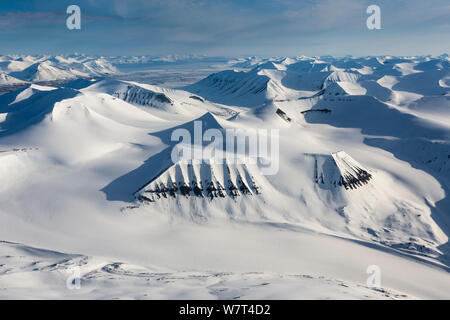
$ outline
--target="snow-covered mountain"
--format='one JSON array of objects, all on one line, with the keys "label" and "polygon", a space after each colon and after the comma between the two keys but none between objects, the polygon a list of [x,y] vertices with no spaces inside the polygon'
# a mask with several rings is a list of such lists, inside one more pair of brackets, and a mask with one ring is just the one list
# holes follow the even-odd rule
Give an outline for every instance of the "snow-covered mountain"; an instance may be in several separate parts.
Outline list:
[{"label": "snow-covered mountain", "polygon": [[[19,275],[30,277],[30,272],[50,272],[48,276],[57,285],[59,272],[83,260],[82,282],[86,282],[88,296],[97,296],[91,279],[119,273],[121,281],[137,286],[139,270],[151,281],[157,269],[179,277],[181,285],[166,295],[176,297],[190,276],[181,272],[199,272],[209,280],[196,283],[203,291],[186,297],[216,297],[218,288],[208,281],[222,281],[227,290],[235,290],[228,275],[215,278],[208,272],[227,272],[249,283],[257,283],[245,273],[258,272],[271,286],[288,286],[279,278],[280,274],[307,274],[320,289],[312,297],[321,296],[321,292],[335,292],[340,283],[345,283],[352,297],[375,296],[384,289],[389,297],[448,298],[450,285],[448,237],[450,233],[450,115],[448,111],[450,66],[448,57],[370,57],[360,58],[306,57],[261,59],[254,57],[229,61],[230,70],[215,73],[196,83],[177,89],[114,79],[86,79],[115,72],[107,58],[92,60],[86,57],[7,57],[0,58],[2,70],[23,81],[46,81],[50,79],[78,79],[50,86],[34,84],[0,96],[0,235],[5,242],[0,247],[0,256],[13,255],[15,260],[1,260],[0,277],[14,285],[14,278],[1,268],[10,268]],[[252,147],[250,142],[241,150],[227,147],[240,139],[247,141],[249,130],[264,133],[266,138],[277,137],[278,144],[270,144],[271,155],[256,160],[240,157]],[[383,276],[381,289],[369,289],[365,282],[369,265],[380,266]],[[37,253],[41,266],[35,270],[22,266],[17,257],[24,251]],[[185,162],[172,158],[192,144],[194,155],[199,150],[203,158]],[[288,297],[300,297],[292,287],[286,288]],[[28,247],[49,248],[48,256],[41,257],[42,251]],[[222,154],[219,162],[204,150]],[[276,171],[266,175],[264,169],[276,164]],[[246,297],[269,296],[258,290]],[[232,139],[218,139],[233,131]],[[61,257],[66,263],[51,267]],[[299,289],[309,286],[299,279]],[[93,261],[99,261],[100,268],[94,268]],[[320,280],[322,276],[330,280],[327,284]]]},{"label": "snow-covered mountain", "polygon": [[114,74],[118,71],[110,62],[103,58],[92,57],[88,57],[80,55],[72,56],[0,56],[0,85],[16,84],[26,82],[43,82],[60,81],[83,78],[101,77]]},{"label": "snow-covered mountain", "polygon": [[26,83],[24,81],[20,80],[9,75],[7,73],[1,72],[0,75],[0,85],[13,85]]}]

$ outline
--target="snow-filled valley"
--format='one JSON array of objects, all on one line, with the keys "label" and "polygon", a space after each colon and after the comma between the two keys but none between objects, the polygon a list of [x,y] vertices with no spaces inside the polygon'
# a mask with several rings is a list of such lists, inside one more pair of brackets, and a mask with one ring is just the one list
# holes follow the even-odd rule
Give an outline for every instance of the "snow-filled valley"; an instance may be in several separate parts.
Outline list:
[{"label": "snow-filled valley", "polygon": [[[159,85],[153,85],[161,70],[147,70],[149,82],[119,70],[129,62],[136,69],[150,59],[76,56],[61,57],[0,56],[0,112],[0,298],[11,299],[23,298],[246,299],[450,299],[450,290],[450,86],[450,59],[446,54],[438,57],[306,57],[261,59],[255,57],[225,61],[204,59],[200,81],[191,72],[201,59],[193,59],[191,68],[178,69]],[[276,172],[264,172],[265,160],[235,162],[240,150],[227,150],[229,141],[213,150],[223,155],[222,161],[173,162],[173,154],[180,146],[173,132],[224,134],[232,130],[238,136],[249,130],[276,132],[278,144],[270,147]],[[368,268],[375,266],[380,270],[380,286],[368,285]],[[67,281],[76,266],[79,271],[80,289],[69,287]],[[192,151],[213,146],[218,140],[205,139]],[[164,86],[166,81],[180,86]]]}]

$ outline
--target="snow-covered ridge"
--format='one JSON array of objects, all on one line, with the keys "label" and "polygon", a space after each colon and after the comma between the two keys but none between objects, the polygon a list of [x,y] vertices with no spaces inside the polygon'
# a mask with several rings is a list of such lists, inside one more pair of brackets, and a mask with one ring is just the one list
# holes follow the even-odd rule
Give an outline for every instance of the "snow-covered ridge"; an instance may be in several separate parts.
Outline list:
[{"label": "snow-covered ridge", "polygon": [[21,84],[25,83],[25,82],[16,78],[15,78],[8,74],[4,72],[0,72],[0,85],[12,85]]},{"label": "snow-covered ridge", "polygon": [[113,93],[113,96],[123,100],[127,102],[138,104],[143,106],[162,107],[167,104],[173,105],[173,101],[163,93],[159,93],[137,86],[128,85],[127,87],[122,89],[123,90],[118,90]]},{"label": "snow-covered ridge", "polygon": [[[178,271],[153,265],[138,265],[109,258],[66,253],[9,242],[0,241],[0,277],[3,287],[0,293],[0,299],[21,299],[25,296],[31,299],[54,299],[56,294],[59,299],[165,299],[185,297],[191,299],[222,299],[227,300],[239,297],[247,299],[268,299],[272,297],[273,289],[283,289],[281,298],[291,299],[314,298],[341,298],[356,299],[363,295],[372,299],[410,299],[416,297],[386,288],[373,289],[358,283],[329,277],[292,273],[286,274],[278,273],[246,272]],[[70,287],[63,275],[69,276],[73,271],[75,266],[80,266],[80,279],[75,279]],[[22,280],[20,286],[16,286],[18,279]],[[311,291],[316,292],[311,297]]]},{"label": "snow-covered ridge", "polygon": [[265,75],[258,72],[257,70],[248,72],[241,72],[232,70],[228,70],[211,75],[197,83],[186,88],[186,89],[207,99],[224,103],[238,103],[242,101],[249,104],[261,104],[266,98],[267,89],[270,78]]},{"label": "snow-covered ridge", "polygon": [[[59,56],[2,56],[0,59],[0,85],[16,84],[22,82],[43,82],[60,81],[83,78],[101,77],[117,73],[117,70],[112,63],[103,58],[80,56],[71,56],[67,57]],[[9,75],[8,79],[4,74]]]},{"label": "snow-covered ridge", "polygon": [[[263,104],[269,101],[286,101],[322,95],[344,96],[349,95],[367,95],[372,96],[382,101],[387,101],[399,99],[399,95],[396,91],[416,93],[423,95],[431,95],[435,96],[444,95],[449,92],[448,80],[450,72],[450,63],[445,55],[438,57],[391,57],[335,58],[331,57],[311,58],[305,57],[260,59],[252,58],[230,62],[230,66],[236,69],[215,73],[185,89],[215,102],[230,104],[234,102],[243,106],[252,107]],[[416,85],[421,82],[421,86]]]}]

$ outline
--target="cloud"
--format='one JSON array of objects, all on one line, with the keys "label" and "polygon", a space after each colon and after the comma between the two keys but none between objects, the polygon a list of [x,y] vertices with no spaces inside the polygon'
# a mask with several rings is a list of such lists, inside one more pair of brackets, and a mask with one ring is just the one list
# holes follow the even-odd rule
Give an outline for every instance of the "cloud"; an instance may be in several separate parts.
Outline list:
[{"label": "cloud", "polygon": [[412,24],[419,25],[424,23],[435,22],[442,19],[448,21],[450,20],[450,3],[446,0],[435,0],[431,3],[427,1],[409,0],[404,0],[390,1],[384,0],[379,2],[385,22],[394,25],[410,25]]},{"label": "cloud", "polygon": [[[26,27],[38,26],[46,26],[65,25],[65,22],[68,16],[65,11],[11,11],[7,12],[0,12],[0,27],[4,31],[8,31],[8,29],[14,29]],[[112,17],[91,14],[83,12],[82,15],[83,22],[104,22],[113,21]]]},{"label": "cloud", "polygon": [[[367,18],[366,9],[373,0],[268,0],[262,1],[244,0],[79,0],[75,2],[81,7],[82,13],[83,29],[79,36],[80,44],[89,49],[115,47],[117,51],[124,50],[125,43],[128,50],[162,52],[170,50],[174,53],[202,50],[220,51],[225,48],[238,52],[255,50],[255,53],[273,50],[274,44],[280,49],[298,47],[300,42],[306,47],[318,42],[325,44],[338,39],[347,41],[354,36],[374,38],[375,33],[368,33],[365,22]],[[417,0],[379,0],[375,2],[381,6],[383,32],[377,33],[377,41],[397,35],[401,32],[409,35],[413,29],[420,32],[448,24],[450,12],[450,5],[447,0],[435,0],[432,5],[426,2]],[[65,29],[66,7],[74,1],[68,0],[51,0],[43,1],[23,0],[23,11],[10,11],[0,12],[0,33],[22,33],[24,38],[32,44],[36,39],[27,39],[27,28],[31,31],[45,28],[57,39],[65,40],[68,35]]]},{"label": "cloud", "polygon": [[0,13],[0,28],[15,28],[30,25],[35,25],[50,24],[61,23],[65,21],[66,17],[62,12],[34,12],[18,11],[13,12],[6,12]]}]

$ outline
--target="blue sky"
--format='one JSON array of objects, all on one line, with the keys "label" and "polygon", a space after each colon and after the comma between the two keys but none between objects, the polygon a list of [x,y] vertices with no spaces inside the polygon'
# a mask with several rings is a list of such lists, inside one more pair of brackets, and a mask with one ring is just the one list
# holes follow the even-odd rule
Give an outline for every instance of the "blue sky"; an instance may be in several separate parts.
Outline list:
[{"label": "blue sky", "polygon": [[[251,0],[72,0],[0,0],[0,54],[18,53],[31,54],[61,54],[74,52],[104,55],[137,55],[202,54],[214,56],[245,56],[250,55],[273,56],[316,55],[373,55],[392,54],[403,55],[448,53],[450,48],[450,2],[445,0],[422,1],[414,0]],[[82,12],[82,29],[70,31],[66,28],[66,8],[71,4],[79,5]],[[382,30],[368,30],[366,26],[366,7],[371,4],[377,4],[381,7]]]}]

